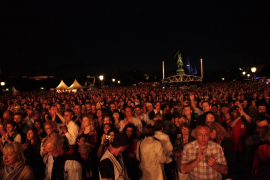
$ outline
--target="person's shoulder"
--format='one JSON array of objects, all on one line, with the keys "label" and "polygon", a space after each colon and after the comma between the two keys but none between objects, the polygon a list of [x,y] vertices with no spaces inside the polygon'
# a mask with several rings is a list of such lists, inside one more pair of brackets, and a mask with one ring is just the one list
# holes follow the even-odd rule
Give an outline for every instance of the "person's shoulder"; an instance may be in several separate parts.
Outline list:
[{"label": "person's shoulder", "polygon": [[196,139],[195,140],[188,143],[183,147],[187,148],[193,148],[198,145],[198,143]]},{"label": "person's shoulder", "polygon": [[211,148],[215,148],[222,149],[222,147],[218,144],[212,141],[209,141],[208,144]]},{"label": "person's shoulder", "polygon": [[[30,166],[26,165],[25,165],[20,175],[22,177],[26,179],[32,180],[33,178],[34,180],[34,175],[33,170]],[[19,177],[18,179],[20,179]]]},{"label": "person's shoulder", "polygon": [[113,166],[113,165],[110,159],[108,158],[106,158],[102,160],[99,162],[99,167],[108,167]]}]

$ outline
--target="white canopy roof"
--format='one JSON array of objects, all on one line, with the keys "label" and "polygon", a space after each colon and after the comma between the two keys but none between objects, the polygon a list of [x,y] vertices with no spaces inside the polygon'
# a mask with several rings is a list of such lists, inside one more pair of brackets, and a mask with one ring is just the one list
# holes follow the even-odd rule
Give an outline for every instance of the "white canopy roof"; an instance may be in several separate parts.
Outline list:
[{"label": "white canopy roof", "polygon": [[76,79],[75,79],[73,83],[69,88],[70,89],[82,89],[86,87],[80,85]]},{"label": "white canopy roof", "polygon": [[63,81],[62,79],[60,83],[55,89],[57,90],[68,89],[70,88],[63,82]]}]

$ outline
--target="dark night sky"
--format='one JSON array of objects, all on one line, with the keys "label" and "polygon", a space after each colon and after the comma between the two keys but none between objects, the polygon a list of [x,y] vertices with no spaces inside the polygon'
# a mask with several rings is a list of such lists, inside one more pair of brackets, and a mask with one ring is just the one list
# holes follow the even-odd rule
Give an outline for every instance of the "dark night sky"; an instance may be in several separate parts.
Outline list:
[{"label": "dark night sky", "polygon": [[1,57],[0,66],[4,74],[17,73],[21,74],[42,72],[43,74],[70,75],[95,75],[122,70],[134,71],[139,70],[145,73],[161,71],[161,61],[165,61],[167,72],[176,69],[176,60],[174,56],[178,49],[181,51],[184,64],[189,57],[190,62],[199,69],[199,59],[203,57],[205,71],[226,70],[237,66],[241,67],[253,62],[270,60],[270,6],[269,1],[197,1],[193,0],[170,3],[166,1],[118,1],[114,0],[102,1],[89,0],[91,1],[65,1],[50,3],[20,3],[0,2],[1,17],[0,44],[0,51]]}]

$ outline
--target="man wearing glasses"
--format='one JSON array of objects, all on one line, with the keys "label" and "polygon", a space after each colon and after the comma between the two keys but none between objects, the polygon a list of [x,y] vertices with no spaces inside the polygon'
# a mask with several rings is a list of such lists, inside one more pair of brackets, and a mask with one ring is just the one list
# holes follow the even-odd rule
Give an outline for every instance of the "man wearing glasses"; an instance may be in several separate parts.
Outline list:
[{"label": "man wearing glasses", "polygon": [[256,150],[260,145],[269,143],[269,142],[266,137],[267,133],[268,133],[269,123],[269,118],[267,115],[263,114],[259,114],[256,118],[256,122],[255,120],[256,126],[256,133],[253,135],[247,138],[245,142],[245,159],[247,164],[251,165],[253,160],[254,154]]}]

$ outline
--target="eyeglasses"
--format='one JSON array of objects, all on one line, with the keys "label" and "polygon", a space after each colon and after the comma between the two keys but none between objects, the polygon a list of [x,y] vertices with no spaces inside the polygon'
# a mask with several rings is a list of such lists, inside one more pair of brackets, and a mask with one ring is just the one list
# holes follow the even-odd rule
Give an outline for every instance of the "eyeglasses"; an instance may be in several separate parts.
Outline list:
[{"label": "eyeglasses", "polygon": [[261,126],[256,126],[257,131],[258,130],[262,130],[260,129],[264,130],[268,128],[268,126],[264,126],[260,127]]}]

